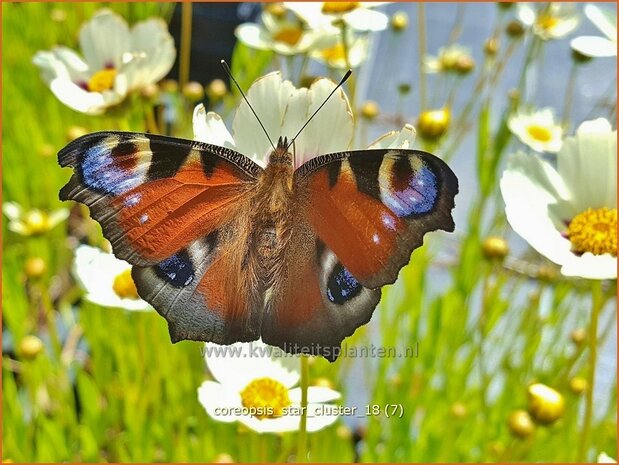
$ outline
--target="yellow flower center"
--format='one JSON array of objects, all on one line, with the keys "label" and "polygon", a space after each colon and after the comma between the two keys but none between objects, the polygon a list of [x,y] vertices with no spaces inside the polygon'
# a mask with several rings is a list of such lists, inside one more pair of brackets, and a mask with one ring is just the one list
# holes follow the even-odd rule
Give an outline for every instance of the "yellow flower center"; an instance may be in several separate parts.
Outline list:
[{"label": "yellow flower center", "polygon": [[575,216],[569,224],[567,234],[572,246],[574,252],[579,253],[589,252],[595,255],[599,255],[607,253],[617,257],[617,208],[609,209],[605,207],[597,209],[589,209]]},{"label": "yellow flower center", "polygon": [[49,219],[47,214],[39,210],[35,209],[26,213],[24,220],[25,226],[31,235],[41,234],[49,230]]},{"label": "yellow flower center", "polygon": [[326,48],[321,50],[320,53],[324,59],[328,62],[334,62],[342,60],[345,60],[346,56],[346,52],[343,44],[340,43],[332,47]]},{"label": "yellow flower center", "polygon": [[117,74],[117,69],[112,68],[101,70],[92,75],[90,79],[87,84],[88,90],[92,92],[102,92],[108,90],[112,88],[114,84],[114,80]]},{"label": "yellow flower center", "polygon": [[283,42],[291,46],[296,45],[299,41],[303,32],[300,28],[289,27],[280,29],[275,35],[274,33],[273,39],[278,42]]},{"label": "yellow flower center", "polygon": [[542,15],[538,17],[537,21],[537,25],[541,28],[545,30],[550,30],[556,27],[560,22],[560,20],[556,17],[554,17],[550,15]]},{"label": "yellow flower center", "polygon": [[282,415],[283,409],[291,405],[291,402],[288,395],[288,389],[281,383],[271,378],[266,377],[256,379],[250,382],[241,392],[242,405],[249,409],[254,409],[258,412],[255,416],[260,419],[278,417]]},{"label": "yellow flower center", "polygon": [[113,284],[113,289],[116,294],[121,298],[133,299],[136,300],[140,298],[137,292],[137,289],[131,275],[131,269],[129,268],[124,271],[115,277]]},{"label": "yellow flower center", "polygon": [[323,2],[322,13],[327,14],[340,14],[349,12],[359,7],[360,2]]},{"label": "yellow flower center", "polygon": [[531,137],[537,141],[542,142],[549,142],[552,138],[552,132],[546,127],[538,125],[532,124],[526,128],[527,132]]}]

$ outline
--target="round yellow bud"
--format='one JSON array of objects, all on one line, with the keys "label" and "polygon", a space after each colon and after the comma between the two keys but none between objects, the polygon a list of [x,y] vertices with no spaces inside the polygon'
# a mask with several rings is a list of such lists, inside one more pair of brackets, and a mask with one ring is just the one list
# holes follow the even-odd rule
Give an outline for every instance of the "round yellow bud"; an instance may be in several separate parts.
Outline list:
[{"label": "round yellow bud", "polygon": [[47,268],[46,263],[44,259],[40,257],[31,257],[26,260],[24,267],[24,271],[27,277],[31,279],[36,279],[41,277],[45,272]]},{"label": "round yellow bud", "polygon": [[516,410],[510,414],[507,421],[507,425],[510,432],[515,437],[524,439],[532,435],[535,430],[535,426],[530,416],[526,411],[522,410]]},{"label": "round yellow bud", "polygon": [[453,68],[458,74],[465,75],[471,72],[475,67],[475,61],[471,56],[467,55],[462,55],[456,58]]},{"label": "round yellow bud", "polygon": [[361,115],[366,119],[371,120],[375,118],[380,112],[380,108],[377,102],[369,100],[362,105],[361,110]]},{"label": "round yellow bud", "polygon": [[587,337],[587,331],[583,328],[577,328],[570,333],[570,338],[573,343],[577,345],[581,345],[582,344],[586,341]]},{"label": "round yellow bud", "polygon": [[314,379],[314,380],[312,384],[314,386],[323,387],[331,389],[333,389],[333,385],[332,381],[325,377],[321,377]]},{"label": "round yellow bud", "polygon": [[48,158],[54,156],[56,152],[54,148],[51,144],[45,144],[40,147],[39,151],[39,155],[43,157]]},{"label": "round yellow bud", "polygon": [[204,87],[198,82],[194,81],[190,81],[183,86],[182,92],[186,99],[192,102],[196,102],[200,100],[204,97],[205,93]]},{"label": "round yellow bud", "polygon": [[214,459],[213,463],[235,463],[233,458],[230,454],[226,453],[219,453]]},{"label": "round yellow bud", "polygon": [[517,39],[522,37],[525,32],[525,28],[524,28],[523,24],[516,20],[513,20],[508,23],[506,27],[506,33],[510,38]]},{"label": "round yellow bud", "polygon": [[509,253],[509,246],[506,240],[500,237],[496,236],[490,236],[483,240],[481,247],[482,251],[485,258],[490,259],[502,259],[506,257]]},{"label": "round yellow bud", "polygon": [[489,38],[484,44],[484,51],[486,55],[491,56],[495,56],[498,51],[500,47],[500,44],[497,38]]},{"label": "round yellow bud", "polygon": [[562,416],[565,408],[565,404],[563,396],[556,390],[541,383],[536,383],[529,386],[527,391],[528,397],[528,411],[539,423],[546,424],[551,424]]},{"label": "round yellow bud", "polygon": [[217,101],[223,98],[226,94],[228,90],[226,84],[223,80],[219,79],[213,79],[208,85],[206,91],[208,98],[212,101]]},{"label": "round yellow bud", "polygon": [[67,17],[67,13],[65,9],[55,8],[51,11],[50,16],[52,20],[53,21],[59,23],[66,21]]},{"label": "round yellow bud", "polygon": [[174,93],[178,91],[178,83],[176,80],[170,79],[164,79],[166,80],[162,80],[159,84],[161,91],[168,93]]},{"label": "round yellow bud", "polygon": [[399,32],[405,30],[408,26],[409,19],[407,13],[401,11],[397,11],[392,15],[391,20],[391,26],[394,31]]},{"label": "round yellow bud", "polygon": [[32,335],[26,335],[21,341],[19,345],[19,354],[25,359],[34,359],[43,349],[43,344],[40,338],[36,336]]},{"label": "round yellow bud", "polygon": [[451,409],[451,413],[454,417],[459,419],[463,418],[467,415],[468,411],[467,407],[466,406],[463,402],[457,401],[452,404]]},{"label": "round yellow bud", "polygon": [[428,110],[421,113],[417,122],[417,130],[420,137],[426,140],[433,141],[440,139],[447,131],[450,123],[450,113],[448,109],[440,109],[438,110]]},{"label": "round yellow bud", "polygon": [[345,425],[339,425],[336,429],[336,436],[340,439],[348,441],[351,439],[353,434],[349,427]]},{"label": "round yellow bud", "polygon": [[66,137],[68,141],[72,141],[82,136],[86,135],[89,132],[86,128],[78,126],[73,126],[69,128],[67,132]]},{"label": "round yellow bud", "polygon": [[574,394],[578,395],[582,394],[588,390],[588,384],[587,380],[582,377],[576,377],[572,378],[569,382],[570,389]]}]

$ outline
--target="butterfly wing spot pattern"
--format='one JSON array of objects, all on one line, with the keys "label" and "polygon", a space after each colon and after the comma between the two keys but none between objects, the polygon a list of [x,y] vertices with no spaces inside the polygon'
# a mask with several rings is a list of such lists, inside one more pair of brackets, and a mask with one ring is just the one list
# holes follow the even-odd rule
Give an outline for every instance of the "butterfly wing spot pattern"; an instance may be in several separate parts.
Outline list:
[{"label": "butterfly wing spot pattern", "polygon": [[284,141],[280,140],[265,170],[234,150],[199,142],[141,133],[105,132],[82,136],[59,152],[59,165],[73,167],[74,174],[60,193],[61,200],[76,200],[89,206],[92,217],[99,222],[116,255],[134,265],[133,274],[139,294],[167,319],[173,342],[185,339],[226,343],[262,339],[291,353],[313,353],[335,361],[342,340],[368,321],[380,299],[380,287],[394,282],[413,250],[422,244],[424,233],[439,229],[452,231],[454,226],[451,214],[458,185],[455,175],[441,159],[421,151],[388,149],[343,152],[318,156],[295,170]]}]

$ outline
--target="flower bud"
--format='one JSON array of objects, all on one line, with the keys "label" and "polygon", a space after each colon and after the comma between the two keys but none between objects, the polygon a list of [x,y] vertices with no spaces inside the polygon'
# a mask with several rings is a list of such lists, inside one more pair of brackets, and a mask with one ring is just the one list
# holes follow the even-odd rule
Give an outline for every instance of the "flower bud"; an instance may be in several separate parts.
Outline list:
[{"label": "flower bud", "polygon": [[573,330],[570,335],[571,341],[576,345],[580,345],[584,343],[587,338],[587,333],[585,329],[583,328],[578,328],[574,330]]},{"label": "flower bud", "polygon": [[407,83],[402,83],[398,85],[398,92],[402,95],[407,95],[411,90],[411,85]]},{"label": "flower bud", "polygon": [[18,353],[25,359],[34,359],[43,349],[43,344],[40,338],[36,336],[32,335],[27,335],[20,341]]},{"label": "flower bud", "polygon": [[569,385],[570,389],[574,394],[578,395],[582,394],[588,390],[588,384],[587,380],[582,377],[575,377],[569,380]]},{"label": "flower bud", "polygon": [[159,84],[161,91],[168,93],[174,93],[178,91],[178,83],[176,80],[170,79],[164,79],[166,80],[162,80]]},{"label": "flower bud", "polygon": [[527,391],[528,397],[528,411],[539,423],[546,424],[552,423],[561,417],[564,412],[565,404],[563,396],[556,390],[540,383],[536,383],[529,386]]},{"label": "flower bud", "polygon": [[368,100],[362,105],[361,110],[361,114],[365,119],[372,120],[380,113],[380,108],[376,101]]},{"label": "flower bud", "polygon": [[530,416],[526,411],[522,410],[516,410],[509,415],[507,422],[508,428],[511,434],[516,437],[523,439],[528,437],[532,435],[535,430],[535,426]]},{"label": "flower bud", "polygon": [[50,16],[52,20],[53,21],[59,23],[66,21],[67,17],[67,13],[65,9],[55,8],[51,11]]},{"label": "flower bud", "polygon": [[417,122],[417,130],[421,138],[430,141],[434,141],[439,139],[447,132],[450,121],[450,114],[449,110],[445,108],[446,109],[432,110],[428,110],[421,113]]},{"label": "flower bud", "polygon": [[459,401],[455,401],[452,405],[450,410],[452,415],[456,418],[459,419],[463,418],[467,415],[468,411],[468,410],[465,404]]},{"label": "flower bud", "polygon": [[86,128],[79,126],[73,126],[68,129],[68,130],[66,134],[66,137],[69,142],[74,140],[88,133],[88,131]]},{"label": "flower bud", "polygon": [[263,5],[263,10],[279,19],[285,18],[286,14],[286,10],[285,6],[281,3],[267,3]]},{"label": "flower bud", "polygon": [[26,260],[24,267],[24,271],[27,277],[31,279],[36,279],[41,277],[45,272],[47,268],[46,263],[44,259],[40,257],[31,257]]},{"label": "flower bud", "polygon": [[489,56],[494,56],[498,52],[500,45],[498,39],[494,38],[489,38],[484,44],[484,53]]},{"label": "flower bud", "polygon": [[39,155],[42,157],[48,158],[54,156],[56,152],[55,148],[50,144],[45,144],[40,147],[39,151]]},{"label": "flower bud", "polygon": [[456,60],[453,66],[453,68],[457,73],[461,75],[465,75],[471,72],[475,67],[475,61],[471,56],[467,55],[460,55]]},{"label": "flower bud", "polygon": [[233,458],[230,454],[226,453],[219,453],[214,459],[214,463],[234,463],[234,459]]},{"label": "flower bud", "polygon": [[497,236],[488,236],[482,243],[481,249],[484,257],[490,260],[494,259],[498,259],[500,260],[506,257],[509,253],[509,246],[505,239]]},{"label": "flower bud", "polygon": [[351,430],[348,426],[344,425],[339,425],[336,429],[336,436],[340,439],[349,441],[352,438],[353,434]]},{"label": "flower bud", "polygon": [[397,11],[392,15],[391,20],[391,26],[394,31],[399,32],[405,30],[408,26],[409,20],[408,16],[405,12],[401,11]]},{"label": "flower bud", "polygon": [[523,24],[516,20],[513,20],[508,23],[506,27],[506,33],[510,38],[515,39],[519,39],[524,35],[525,31]]},{"label": "flower bud", "polygon": [[183,86],[182,92],[186,99],[192,102],[196,102],[204,98],[205,92],[204,87],[198,82],[194,81],[190,81]]},{"label": "flower bud", "polygon": [[498,1],[500,2],[496,2],[498,8],[502,9],[503,10],[507,10],[513,7],[513,4],[514,6],[516,2],[506,1]]},{"label": "flower bud", "polygon": [[227,87],[224,81],[220,79],[213,79],[208,85],[206,89],[206,94],[210,100],[214,102],[220,100],[226,95],[227,91]]}]

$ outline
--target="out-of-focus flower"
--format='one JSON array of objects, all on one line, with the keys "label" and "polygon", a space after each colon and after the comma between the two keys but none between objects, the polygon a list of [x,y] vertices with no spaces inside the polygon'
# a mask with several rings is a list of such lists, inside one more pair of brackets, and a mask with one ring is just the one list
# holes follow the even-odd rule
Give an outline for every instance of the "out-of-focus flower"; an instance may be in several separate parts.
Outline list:
[{"label": "out-of-focus flower", "polygon": [[7,202],[3,204],[3,211],[9,220],[8,229],[18,234],[25,236],[31,236],[43,234],[49,231],[66,219],[69,215],[69,209],[63,209],[54,210],[51,214],[38,209],[33,209],[26,211],[16,202]]},{"label": "out-of-focus flower", "polygon": [[588,383],[586,379],[582,377],[577,376],[570,379],[569,384],[570,389],[573,393],[578,395],[582,394],[587,391],[588,387]]},{"label": "out-of-focus flower", "polygon": [[521,113],[511,116],[508,121],[508,126],[511,132],[518,137],[520,141],[538,152],[543,152],[556,153],[561,149],[562,143],[563,130],[561,126],[555,123],[553,111],[549,107],[541,110],[525,113]]},{"label": "out-of-focus flower", "polygon": [[85,299],[102,306],[122,308],[127,310],[138,311],[151,310],[150,305],[139,297],[131,275],[131,265],[125,261],[117,259],[113,254],[104,252],[97,248],[81,244],[76,250],[73,268],[74,274],[86,292]]},{"label": "out-of-focus flower", "polygon": [[483,255],[488,259],[503,259],[508,255],[509,251],[509,246],[507,242],[504,238],[495,236],[489,236],[483,240],[481,247]]},{"label": "out-of-focus flower", "polygon": [[[280,137],[293,137],[314,111],[318,108],[335,86],[333,82],[325,78],[314,81],[309,89],[296,89],[290,81],[284,80],[278,71],[257,79],[248,90],[247,98],[258,115],[271,139],[276,141]],[[228,131],[221,117],[213,112],[207,113],[203,105],[199,105],[195,108],[193,120],[194,134],[195,139],[200,141],[228,147],[248,156],[265,168],[272,147],[246,102],[241,101],[232,122],[232,134]],[[319,155],[349,149],[353,134],[353,118],[350,106],[342,89],[329,99],[320,112],[295,140],[295,167]],[[293,113],[287,112],[288,107],[298,109]]]},{"label": "out-of-focus flower", "polygon": [[575,136],[565,139],[561,150],[557,155],[557,166],[532,155],[517,153],[509,157],[508,166],[501,179],[501,190],[506,206],[507,219],[514,230],[540,253],[561,266],[561,273],[567,276],[578,276],[591,279],[617,279],[617,222],[616,183],[617,159],[616,132],[604,118],[585,122],[577,130]]},{"label": "out-of-focus flower", "polygon": [[461,75],[466,74],[474,69],[475,63],[469,48],[457,44],[453,44],[446,47],[439,48],[438,56],[428,56],[424,58],[424,71],[427,73],[452,73]]},{"label": "out-of-focus flower", "polygon": [[[299,428],[300,416],[301,388],[293,388],[299,382],[298,357],[285,356],[280,349],[267,346],[258,340],[250,343],[237,343],[230,346],[220,346],[210,343],[205,345],[205,358],[207,366],[215,381],[205,381],[198,389],[198,399],[210,417],[223,422],[239,422],[259,433],[275,433],[295,431]],[[314,432],[333,424],[338,418],[336,411],[327,411],[328,403],[341,398],[338,392],[326,387],[310,386],[308,390],[307,431]]]},{"label": "out-of-focus flower", "polygon": [[186,99],[192,102],[196,102],[202,99],[205,94],[205,90],[203,86],[198,82],[194,81],[190,81],[183,86],[182,92]]},{"label": "out-of-focus flower", "polygon": [[19,354],[26,359],[34,359],[43,349],[43,344],[40,338],[34,335],[26,335],[20,342],[18,349]]},{"label": "out-of-focus flower", "polygon": [[323,37],[319,44],[310,51],[310,56],[332,68],[340,69],[355,68],[361,65],[367,59],[369,43],[367,37],[356,35],[351,31],[347,35],[347,46],[345,46],[342,40],[341,33]]},{"label": "out-of-focus flower", "polygon": [[251,23],[245,23],[238,26],[235,31],[236,37],[243,43],[253,48],[264,50],[271,50],[282,55],[293,55],[307,52],[321,36],[320,29],[306,29],[301,22],[297,20],[291,20],[284,17],[276,16],[265,10],[261,17],[261,24]]},{"label": "out-of-focus flower", "polygon": [[130,29],[124,19],[109,10],[101,10],[95,14],[91,20],[82,26],[79,37],[83,58],[67,47],[56,47],[50,51],[39,51],[32,60],[41,69],[42,77],[59,100],[66,105],[77,111],[89,114],[101,114],[108,108],[121,102],[129,92],[159,80],[170,70],[175,58],[175,50],[173,40],[163,20],[154,18],[138,23]]},{"label": "out-of-focus flower", "polygon": [[361,115],[365,118],[369,120],[376,118],[380,112],[380,108],[377,102],[372,100],[368,100],[362,105],[361,110]]},{"label": "out-of-focus flower", "polygon": [[511,20],[513,21],[508,22],[507,27],[506,25],[505,31],[508,36],[513,39],[517,39],[522,37],[526,31],[522,23],[516,20]]},{"label": "out-of-focus flower", "polygon": [[386,4],[383,2],[284,2],[285,7],[292,11],[305,21],[311,29],[334,29],[338,21],[344,21],[349,27],[358,31],[380,31],[387,28],[389,21],[388,16],[372,8]]},{"label": "out-of-focus flower", "polygon": [[392,15],[391,20],[391,26],[394,31],[399,32],[403,31],[408,27],[409,19],[407,13],[403,11],[397,11]]},{"label": "out-of-focus flower", "polygon": [[616,11],[602,9],[597,6],[592,4],[587,4],[584,9],[586,17],[607,37],[591,36],[580,36],[573,39],[570,43],[572,49],[585,56],[590,57],[604,57],[617,56],[617,20]]},{"label": "out-of-focus flower", "polygon": [[587,333],[585,329],[583,328],[578,328],[573,330],[570,334],[570,338],[573,343],[577,345],[582,345],[584,341],[585,341],[587,337]]},{"label": "out-of-focus flower", "polygon": [[535,3],[518,2],[518,17],[525,25],[531,27],[533,32],[543,40],[559,39],[565,36],[574,30],[579,25],[579,18],[574,6],[566,3],[533,4]]},{"label": "out-of-focus flower", "polygon": [[552,423],[558,419],[563,415],[565,407],[565,402],[563,396],[556,390],[540,383],[536,383],[529,386],[527,391],[528,397],[528,410],[535,420],[543,424],[548,424]]},{"label": "out-of-focus flower", "polygon": [[484,53],[488,56],[492,56],[496,55],[500,47],[500,43],[498,39],[493,37],[486,40],[484,44]]},{"label": "out-of-focus flower", "polygon": [[521,410],[516,410],[510,414],[508,418],[507,423],[510,433],[518,438],[524,439],[532,435],[535,431],[535,425],[532,420],[530,416],[527,411]]},{"label": "out-of-focus flower", "polygon": [[24,271],[26,276],[31,279],[35,279],[40,278],[44,274],[47,269],[47,265],[45,261],[42,257],[29,257],[26,261],[24,265]]},{"label": "out-of-focus flower", "polygon": [[215,457],[214,462],[215,463],[234,463],[234,459],[230,454],[226,453],[220,453]]},{"label": "out-of-focus flower", "polygon": [[417,129],[421,138],[430,141],[434,141],[440,139],[448,130],[451,118],[450,111],[446,108],[443,109],[423,111],[419,116],[417,123]]},{"label": "out-of-focus flower", "polygon": [[206,89],[206,93],[208,97],[211,101],[217,101],[223,98],[226,94],[228,90],[226,85],[224,81],[220,79],[213,79],[208,85]]},{"label": "out-of-focus flower", "polygon": [[597,459],[597,463],[617,463],[615,459],[612,458],[604,452],[602,452],[598,455]]}]

